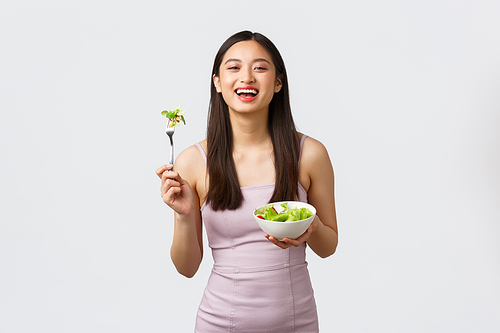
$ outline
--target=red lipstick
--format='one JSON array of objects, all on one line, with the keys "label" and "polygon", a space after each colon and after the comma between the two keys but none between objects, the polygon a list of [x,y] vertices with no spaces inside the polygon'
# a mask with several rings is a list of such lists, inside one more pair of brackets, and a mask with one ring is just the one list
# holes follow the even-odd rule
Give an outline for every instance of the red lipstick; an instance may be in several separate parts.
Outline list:
[{"label": "red lipstick", "polygon": [[257,96],[259,92],[256,88],[249,86],[245,86],[247,87],[240,87],[234,90],[240,100],[246,102],[250,102],[254,100]]}]

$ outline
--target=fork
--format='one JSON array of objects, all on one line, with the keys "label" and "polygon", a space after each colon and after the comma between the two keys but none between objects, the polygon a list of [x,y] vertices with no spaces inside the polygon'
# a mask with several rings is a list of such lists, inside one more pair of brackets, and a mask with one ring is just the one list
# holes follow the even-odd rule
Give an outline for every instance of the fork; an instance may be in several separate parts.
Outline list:
[{"label": "fork", "polygon": [[[171,121],[170,118],[167,122],[166,127],[166,133],[170,140],[171,149],[170,150],[170,158],[169,165],[170,163],[173,167],[174,162],[174,151],[173,136],[175,131],[175,127],[170,127],[169,125]],[[173,171],[173,168],[172,169],[169,171]]]}]

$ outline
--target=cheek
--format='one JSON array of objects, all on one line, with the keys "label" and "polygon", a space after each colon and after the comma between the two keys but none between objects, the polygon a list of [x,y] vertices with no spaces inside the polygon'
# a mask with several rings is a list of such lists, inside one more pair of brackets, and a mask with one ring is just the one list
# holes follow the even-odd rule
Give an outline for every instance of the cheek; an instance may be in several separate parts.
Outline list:
[{"label": "cheek", "polygon": [[232,86],[230,86],[222,84],[221,87],[221,94],[223,99],[227,104],[233,97],[233,95],[234,93],[232,89]]},{"label": "cheek", "polygon": [[233,85],[232,81],[228,78],[221,77],[220,80],[220,86],[222,90],[232,90]]},{"label": "cheek", "polygon": [[222,96],[225,102],[227,103],[231,96],[232,96],[231,92],[224,90],[222,92]]}]

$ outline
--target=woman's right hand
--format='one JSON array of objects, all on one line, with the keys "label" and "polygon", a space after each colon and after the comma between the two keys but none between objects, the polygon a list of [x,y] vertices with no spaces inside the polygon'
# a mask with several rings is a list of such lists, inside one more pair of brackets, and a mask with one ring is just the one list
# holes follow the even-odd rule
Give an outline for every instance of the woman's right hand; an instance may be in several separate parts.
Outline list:
[{"label": "woman's right hand", "polygon": [[181,177],[178,173],[172,170],[174,166],[170,165],[164,165],[156,170],[156,173],[161,180],[161,196],[164,202],[176,212],[181,215],[188,215],[192,213],[194,209],[194,198],[192,190],[188,182]]}]

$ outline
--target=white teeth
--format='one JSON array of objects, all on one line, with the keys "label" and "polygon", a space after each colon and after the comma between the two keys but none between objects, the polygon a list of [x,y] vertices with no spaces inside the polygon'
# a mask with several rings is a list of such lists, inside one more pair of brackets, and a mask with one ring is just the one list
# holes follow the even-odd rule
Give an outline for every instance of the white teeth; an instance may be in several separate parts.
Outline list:
[{"label": "white teeth", "polygon": [[239,94],[255,94],[256,96],[257,92],[257,91],[253,89],[237,89],[236,93]]}]

